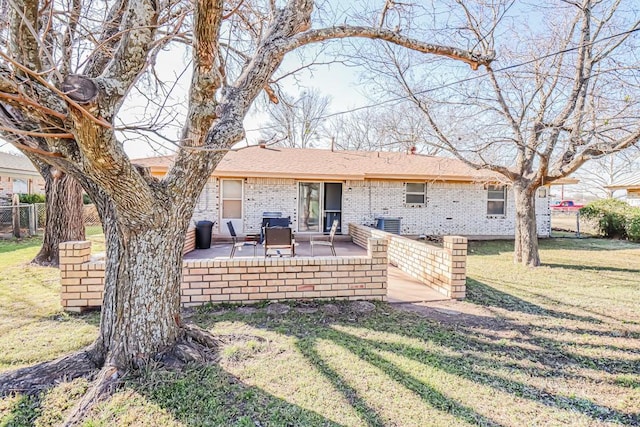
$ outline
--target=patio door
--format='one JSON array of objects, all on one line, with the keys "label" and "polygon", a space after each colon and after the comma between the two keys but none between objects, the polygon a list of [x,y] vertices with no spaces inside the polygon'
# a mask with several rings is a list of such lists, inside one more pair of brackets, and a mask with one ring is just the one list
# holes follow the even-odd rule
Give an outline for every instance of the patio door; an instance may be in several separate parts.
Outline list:
[{"label": "patio door", "polygon": [[328,232],[334,219],[341,220],[342,188],[342,183],[304,182],[299,182],[298,232]]},{"label": "patio door", "polygon": [[229,235],[229,231],[227,226],[227,222],[231,221],[233,225],[235,232],[239,234],[243,233],[243,180],[227,179],[221,180],[221,217],[220,230],[222,234]]}]

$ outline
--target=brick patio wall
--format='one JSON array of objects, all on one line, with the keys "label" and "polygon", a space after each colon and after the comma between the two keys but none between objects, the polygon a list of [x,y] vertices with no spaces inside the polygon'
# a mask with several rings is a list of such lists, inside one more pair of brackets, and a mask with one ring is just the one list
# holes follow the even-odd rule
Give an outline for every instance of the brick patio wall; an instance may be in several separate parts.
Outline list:
[{"label": "brick patio wall", "polygon": [[[230,259],[226,258],[187,260],[183,261],[183,278],[181,286],[182,303],[185,307],[201,305],[210,302],[249,303],[268,300],[314,299],[387,300],[387,240],[371,238],[365,243],[369,253],[365,256],[337,257],[315,257]],[[91,243],[87,241],[64,242],[60,246],[61,300],[63,308],[68,311],[80,312],[86,309],[101,307],[105,265],[104,260],[91,259]]]},{"label": "brick patio wall", "polygon": [[190,227],[187,231],[185,237],[184,250],[184,254],[186,254],[196,249],[196,231],[194,227]]},{"label": "brick patio wall", "polygon": [[388,259],[389,263],[396,266],[401,270],[431,288],[448,297],[455,299],[463,299],[466,295],[466,274],[467,238],[458,236],[444,236],[442,248],[373,228],[351,223],[349,227],[349,232],[354,243],[363,247],[370,238],[382,239],[387,241],[388,247]]}]

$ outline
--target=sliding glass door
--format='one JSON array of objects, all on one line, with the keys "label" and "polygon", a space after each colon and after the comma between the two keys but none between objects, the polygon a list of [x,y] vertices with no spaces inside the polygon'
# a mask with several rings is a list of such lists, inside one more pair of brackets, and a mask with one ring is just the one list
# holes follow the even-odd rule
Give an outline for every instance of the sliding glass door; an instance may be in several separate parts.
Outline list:
[{"label": "sliding glass door", "polygon": [[298,228],[298,232],[328,232],[334,220],[341,221],[342,187],[342,183],[300,182],[299,185]]},{"label": "sliding glass door", "polygon": [[313,182],[300,182],[299,187],[298,225],[298,232],[320,232],[320,197],[321,183]]}]

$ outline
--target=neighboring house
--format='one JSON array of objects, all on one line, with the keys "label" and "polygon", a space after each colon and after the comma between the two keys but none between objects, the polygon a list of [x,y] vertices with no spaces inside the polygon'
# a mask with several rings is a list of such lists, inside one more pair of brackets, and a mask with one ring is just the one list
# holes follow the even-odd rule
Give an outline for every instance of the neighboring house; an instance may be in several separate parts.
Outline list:
[{"label": "neighboring house", "polygon": [[626,200],[630,205],[635,206],[640,206],[640,173],[635,173],[637,174],[632,175],[625,179],[615,182],[605,188],[612,190],[626,190]]},{"label": "neighboring house", "polygon": [[13,154],[4,152],[0,152],[0,204],[6,204],[10,203],[13,194],[45,194],[45,182],[37,170],[26,156]]},{"label": "neighboring house", "polygon": [[[487,171],[476,171],[457,159],[390,152],[368,152],[249,147],[228,153],[218,165],[202,193],[194,213],[194,221],[203,219],[216,221],[216,233],[227,234],[226,222],[232,221],[238,233],[259,233],[264,212],[278,211],[291,218],[293,230],[298,233],[316,233],[329,231],[333,219],[339,219],[345,232],[348,223],[373,225],[378,217],[400,217],[401,233],[407,235],[463,235],[476,238],[513,237],[515,221],[513,194],[509,187],[501,184],[497,175]],[[550,214],[547,188],[537,194],[536,204],[538,235],[546,238],[550,233]],[[133,160],[137,164],[148,167],[154,176],[163,177],[173,160],[172,156]]]}]

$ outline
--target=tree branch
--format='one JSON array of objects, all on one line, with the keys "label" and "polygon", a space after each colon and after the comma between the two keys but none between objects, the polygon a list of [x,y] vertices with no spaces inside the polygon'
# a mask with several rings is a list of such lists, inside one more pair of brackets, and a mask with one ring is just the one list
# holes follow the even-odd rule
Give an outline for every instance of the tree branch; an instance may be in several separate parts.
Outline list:
[{"label": "tree branch", "polygon": [[120,29],[122,33],[118,47],[113,57],[102,74],[100,79],[105,81],[105,86],[113,88],[113,91],[108,98],[108,105],[113,106],[121,100],[146,66],[150,47],[153,41],[158,19],[157,0],[129,0],[127,7],[122,20]]},{"label": "tree branch", "polygon": [[477,70],[480,65],[488,66],[496,56],[492,51],[486,54],[479,54],[452,47],[428,43],[400,35],[399,33],[383,29],[367,27],[343,25],[321,29],[309,30],[291,38],[283,47],[286,51],[290,51],[299,47],[309,44],[350,37],[356,37],[383,40],[418,52],[438,55],[447,57],[464,62],[470,65],[473,70]]}]

